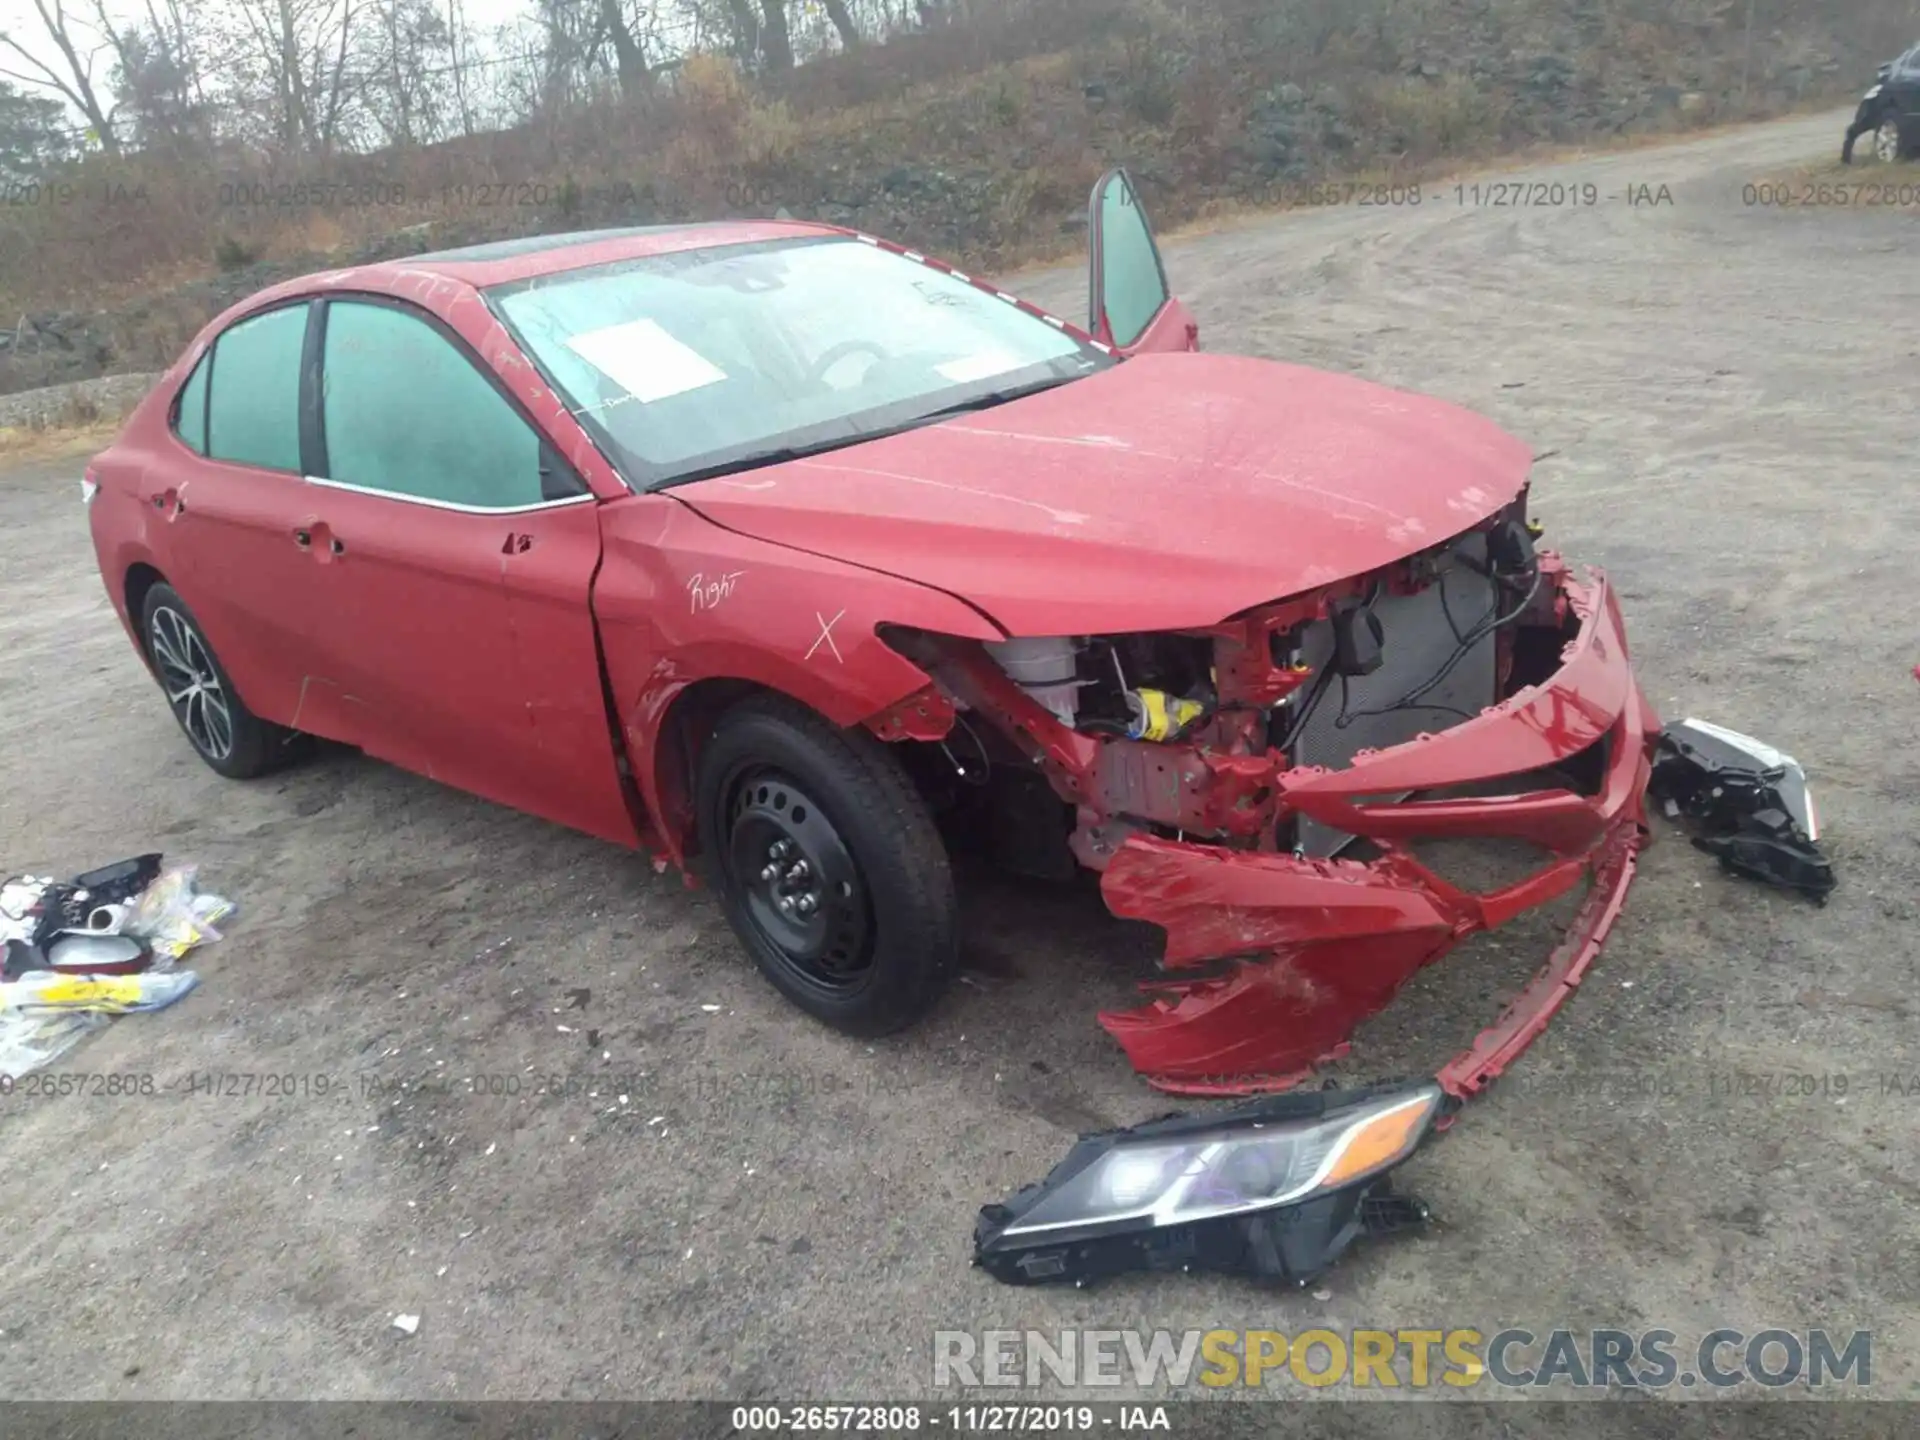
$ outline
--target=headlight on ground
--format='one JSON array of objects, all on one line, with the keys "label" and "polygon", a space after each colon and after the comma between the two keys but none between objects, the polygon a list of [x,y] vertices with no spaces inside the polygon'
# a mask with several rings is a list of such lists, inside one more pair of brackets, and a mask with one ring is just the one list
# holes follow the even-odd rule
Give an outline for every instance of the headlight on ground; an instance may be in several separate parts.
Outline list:
[{"label": "headlight on ground", "polygon": [[1125,1269],[1208,1268],[1304,1282],[1326,1269],[1355,1238],[1424,1221],[1425,1206],[1392,1194],[1385,1173],[1409,1157],[1430,1131],[1444,1101],[1440,1087],[1432,1083],[1353,1092],[1320,1092],[1272,1097],[1231,1111],[1156,1121],[1126,1130],[1084,1137],[1044,1181],[983,1210],[975,1232],[976,1262],[1007,1281],[1086,1280]]}]

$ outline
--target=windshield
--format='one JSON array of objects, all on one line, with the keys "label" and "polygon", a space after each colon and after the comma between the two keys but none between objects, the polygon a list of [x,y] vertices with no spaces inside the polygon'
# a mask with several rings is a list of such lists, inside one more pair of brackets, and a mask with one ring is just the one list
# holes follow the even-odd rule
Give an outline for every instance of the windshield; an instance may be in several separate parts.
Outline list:
[{"label": "windshield", "polygon": [[848,236],[705,248],[580,270],[496,288],[488,293],[503,321],[635,488],[647,489],[848,445],[1071,380],[1113,363],[1112,356],[971,284]]}]

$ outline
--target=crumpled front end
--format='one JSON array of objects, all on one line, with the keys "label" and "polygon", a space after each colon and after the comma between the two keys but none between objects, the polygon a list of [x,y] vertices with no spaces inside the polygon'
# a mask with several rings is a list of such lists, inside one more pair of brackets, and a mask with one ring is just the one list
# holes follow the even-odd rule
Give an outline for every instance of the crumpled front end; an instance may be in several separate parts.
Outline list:
[{"label": "crumpled front end", "polygon": [[[1646,834],[1643,799],[1660,722],[1634,682],[1618,602],[1599,571],[1576,577],[1556,554],[1534,551],[1523,498],[1468,532],[1372,574],[1347,578],[1199,631],[981,647],[913,633],[892,640],[936,679],[917,707],[872,722],[881,735],[932,739],[1003,808],[1009,794],[1027,809],[999,829],[1046,842],[1048,805],[1057,806],[1059,862],[1097,870],[1109,909],[1165,930],[1164,973],[1140,1008],[1100,1016],[1142,1075],[1160,1089],[1192,1096],[1282,1091],[1344,1053],[1355,1026],[1387,1005],[1411,975],[1469,937],[1585,887],[1571,924],[1530,985],[1436,1077],[1454,1099],[1476,1094],[1532,1040],[1584,976],[1618,915]],[[1526,871],[1480,885],[1434,868],[1428,843],[1488,842],[1532,855]],[[1002,787],[1024,778],[1039,807]]]},{"label": "crumpled front end", "polygon": [[[1295,769],[1277,777],[1280,806],[1373,842],[1380,856],[1367,862],[1245,852],[1136,834],[1122,844],[1103,874],[1102,891],[1114,913],[1164,926],[1170,971],[1239,956],[1230,974],[1159,986],[1151,1004],[1100,1018],[1144,1076],[1161,1089],[1188,1094],[1241,1094],[1285,1088],[1342,1053],[1354,1026],[1386,1005],[1410,976],[1470,936],[1587,884],[1587,895],[1567,932],[1534,979],[1497,1020],[1440,1072],[1442,1087],[1460,1099],[1478,1092],[1528,1045],[1581,981],[1620,911],[1645,836],[1643,798],[1658,721],[1631,675],[1619,608],[1603,575],[1577,581],[1556,563],[1552,575],[1557,601],[1579,624],[1557,673],[1454,728],[1355,758],[1344,770]],[[1445,837],[1512,837],[1538,844],[1552,860],[1526,878],[1485,894],[1460,890],[1414,856],[1410,841]],[[1372,797],[1462,787],[1556,767],[1599,749],[1598,793],[1556,787],[1460,798],[1383,800]]]}]

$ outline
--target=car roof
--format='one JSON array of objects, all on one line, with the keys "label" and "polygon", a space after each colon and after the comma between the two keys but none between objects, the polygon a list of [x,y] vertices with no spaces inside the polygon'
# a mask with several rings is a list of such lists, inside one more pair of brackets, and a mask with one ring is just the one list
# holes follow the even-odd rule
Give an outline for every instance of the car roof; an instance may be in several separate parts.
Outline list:
[{"label": "car roof", "polygon": [[811,238],[853,238],[856,232],[830,225],[795,221],[747,220],[630,227],[561,233],[494,242],[403,257],[346,268],[313,272],[280,282],[240,300],[209,322],[178,363],[197,358],[216,335],[246,316],[276,305],[334,293],[365,292],[391,295],[436,307],[455,300],[448,290],[471,295],[472,291],[587,267],[711,247]]},{"label": "car roof", "polygon": [[775,239],[848,234],[837,227],[802,222],[749,220],[640,226],[579,231],[503,240],[404,257],[366,267],[365,274],[431,271],[481,288],[597,265],[706,247],[753,243]]}]

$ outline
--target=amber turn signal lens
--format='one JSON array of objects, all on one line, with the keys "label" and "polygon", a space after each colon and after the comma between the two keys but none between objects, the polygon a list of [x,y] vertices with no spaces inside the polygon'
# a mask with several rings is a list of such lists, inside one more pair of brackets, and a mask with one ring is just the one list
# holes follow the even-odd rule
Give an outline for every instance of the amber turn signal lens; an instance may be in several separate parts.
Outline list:
[{"label": "amber turn signal lens", "polygon": [[1421,1134],[1438,1098],[1435,1092],[1424,1092],[1369,1118],[1348,1132],[1321,1182],[1322,1188],[1332,1188],[1362,1177],[1392,1162],[1410,1150]]}]

